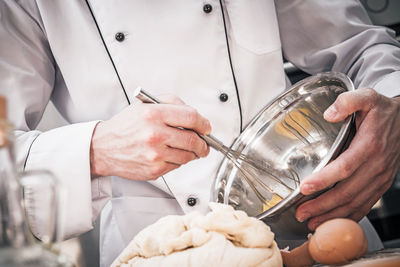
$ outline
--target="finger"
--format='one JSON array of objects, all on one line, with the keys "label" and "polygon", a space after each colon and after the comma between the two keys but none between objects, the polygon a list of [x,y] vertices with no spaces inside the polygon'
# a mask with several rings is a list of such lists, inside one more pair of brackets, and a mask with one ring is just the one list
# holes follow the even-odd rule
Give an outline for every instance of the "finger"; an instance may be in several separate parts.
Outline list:
[{"label": "finger", "polygon": [[174,127],[182,127],[188,129],[194,130],[198,133],[206,135],[211,132],[211,126],[209,121],[198,113],[195,109],[189,106],[185,105],[171,105],[165,104],[166,109],[165,107],[161,114],[164,122],[168,125]]},{"label": "finger", "polygon": [[369,136],[361,136],[358,132],[353,139],[348,149],[346,150],[335,159],[319,171],[310,175],[303,180],[300,185],[301,194],[308,195],[327,188],[337,182],[345,179],[353,174],[369,157],[368,149],[370,149],[371,139]]},{"label": "finger", "polygon": [[338,208],[319,216],[311,218],[307,224],[309,230],[313,231],[321,224],[326,221],[336,218],[347,218],[349,215],[345,206],[342,206]]},{"label": "finger", "polygon": [[201,138],[200,138],[198,134],[192,131],[181,129],[168,127],[170,128],[165,131],[168,136],[165,142],[165,144],[172,148],[178,149],[193,153],[195,157],[203,157],[207,156],[209,152],[209,148],[206,142]]},{"label": "finger", "polygon": [[[314,229],[320,224],[327,220],[334,218],[342,218],[351,217],[352,214],[363,214],[361,217],[365,216],[368,211],[365,211],[365,207],[366,203],[376,202],[382,195],[381,188],[384,186],[387,190],[386,183],[382,184],[382,181],[386,181],[386,173],[376,177],[372,183],[367,186],[357,195],[351,196],[349,195],[344,203],[345,204],[337,205],[329,211],[321,214],[317,216],[310,216],[313,218],[309,221],[308,225],[310,229]],[[332,197],[338,200],[342,198],[340,194],[340,190],[338,190],[337,195]],[[321,197],[320,201],[325,201],[327,200]],[[351,218],[355,219],[356,215]]]},{"label": "finger", "polygon": [[369,182],[367,179],[363,179],[365,174],[363,172],[361,167],[351,178],[340,182],[333,187],[316,198],[306,202],[302,204],[297,208],[296,213],[296,218],[301,222],[313,217],[323,214],[331,210],[336,207],[343,205],[349,202],[357,195],[367,186]]},{"label": "finger", "polygon": [[383,189],[379,189],[378,194],[372,197],[365,203],[357,208],[358,211],[355,213],[351,213],[347,205],[343,205],[331,211],[319,216],[312,218],[308,223],[308,228],[312,231],[316,229],[319,225],[328,220],[336,218],[349,218],[358,221],[367,214],[374,204],[381,198],[377,195],[382,195],[384,191]]},{"label": "finger", "polygon": [[352,214],[348,217],[356,221],[358,221],[362,219],[365,215],[367,215],[372,208],[378,201],[382,196],[391,186],[391,182],[388,182],[383,185],[378,190],[374,189],[376,190],[376,195],[375,195],[366,202],[358,209]]},{"label": "finger", "polygon": [[[296,211],[296,217],[300,222],[307,220],[308,218],[315,217],[328,212],[340,206],[350,203],[350,205],[346,206],[349,210],[346,214],[341,214],[347,216],[364,203],[365,203],[370,196],[374,194],[374,191],[387,181],[385,175],[372,175],[367,168],[370,163],[368,162],[359,168],[355,174],[350,179],[340,182],[334,187],[316,198],[301,204]],[[370,177],[370,179],[366,179],[365,177]]]},{"label": "finger", "polygon": [[168,146],[165,150],[164,160],[169,163],[177,164],[178,165],[182,165],[187,163],[198,158],[196,154],[192,152],[174,148]]},{"label": "finger", "polygon": [[349,92],[346,92],[339,95],[336,100],[324,113],[324,117],[327,121],[334,122],[342,121],[351,114],[357,111],[361,111],[368,112],[377,102],[379,98],[379,94],[372,89],[368,88],[364,88]]}]

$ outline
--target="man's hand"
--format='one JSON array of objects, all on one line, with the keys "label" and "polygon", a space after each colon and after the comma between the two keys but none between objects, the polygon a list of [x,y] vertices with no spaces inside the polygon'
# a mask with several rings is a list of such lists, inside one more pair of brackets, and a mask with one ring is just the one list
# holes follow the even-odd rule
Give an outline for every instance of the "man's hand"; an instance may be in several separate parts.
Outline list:
[{"label": "man's hand", "polygon": [[91,145],[91,171],[92,177],[114,175],[135,180],[152,180],[192,160],[208,155],[209,147],[195,132],[176,128],[181,127],[193,130],[202,134],[209,134],[211,130],[210,122],[200,115],[194,108],[184,105],[182,101],[176,98],[169,97],[169,101],[164,96],[163,101],[170,104],[150,104],[136,103],[126,108],[109,120],[98,124],[93,134]]},{"label": "man's hand", "polygon": [[325,111],[324,118],[331,122],[339,122],[356,111],[356,124],[357,132],[348,149],[342,153],[339,157],[330,163],[320,171],[313,174],[303,180],[300,186],[301,193],[308,195],[337,183],[335,186],[315,199],[306,202],[299,206],[295,215],[300,222],[309,219],[308,226],[312,231],[321,223],[331,218],[346,217],[358,221],[369,212],[372,207],[392,184],[395,175],[400,166],[400,98],[387,98],[377,93],[372,89],[360,89],[355,91],[341,94],[330,108]]}]

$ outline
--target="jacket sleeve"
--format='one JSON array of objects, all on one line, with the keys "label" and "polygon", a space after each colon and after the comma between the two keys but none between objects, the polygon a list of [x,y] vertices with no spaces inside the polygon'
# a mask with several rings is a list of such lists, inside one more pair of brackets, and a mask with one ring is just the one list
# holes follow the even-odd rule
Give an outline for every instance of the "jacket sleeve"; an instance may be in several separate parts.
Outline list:
[{"label": "jacket sleeve", "polygon": [[371,87],[389,97],[400,95],[400,44],[395,38],[394,32],[387,28],[372,25],[368,15],[358,0],[349,0],[345,1],[339,0],[325,1],[311,0],[307,1],[275,0],[284,55],[287,60],[304,71],[311,74],[327,71],[334,71],[346,73],[353,81],[356,87]]},{"label": "jacket sleeve", "polygon": [[[108,199],[111,191],[109,178],[100,178],[91,180],[89,154],[92,134],[97,121],[77,123],[44,132],[40,132],[35,130],[49,101],[54,88],[59,81],[60,74],[51,52],[35,1],[25,1],[3,0],[0,4],[0,94],[5,95],[7,99],[9,119],[15,126],[15,142],[17,167],[19,171],[30,170],[47,170],[53,173],[65,190],[65,196],[63,214],[64,233],[66,238],[91,230],[93,222]],[[32,225],[32,230],[39,229],[41,215],[31,221],[39,225]],[[40,197],[38,193],[35,202],[40,204]]]}]

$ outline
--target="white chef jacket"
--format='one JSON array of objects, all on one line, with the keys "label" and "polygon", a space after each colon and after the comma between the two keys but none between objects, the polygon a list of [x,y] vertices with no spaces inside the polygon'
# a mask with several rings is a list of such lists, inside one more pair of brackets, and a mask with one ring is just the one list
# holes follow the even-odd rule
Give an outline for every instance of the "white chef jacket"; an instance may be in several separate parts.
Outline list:
[{"label": "white chef jacket", "polygon": [[[369,86],[390,97],[400,94],[400,49],[392,31],[382,27],[372,26],[366,13],[357,0],[307,1],[277,0],[170,0],[166,1],[44,0],[1,0],[0,5],[0,93],[8,97],[10,119],[16,127],[17,162],[21,170],[44,169],[52,171],[68,191],[65,212],[65,235],[69,237],[88,231],[101,210],[101,265],[107,267],[139,230],[166,214],[179,214],[193,210],[206,211],[212,184],[222,156],[213,150],[207,157],[186,164],[153,182],[131,181],[116,177],[90,178],[89,153],[91,136],[97,121],[108,119],[133,102],[131,95],[133,89],[140,85],[154,95],[165,93],[174,93],[211,121],[213,135],[230,145],[257,112],[290,84],[283,70],[283,56],[299,68],[311,74],[330,70],[344,72],[350,76],[357,87]],[[50,100],[70,125],[40,133],[34,130]],[[188,197],[196,198],[196,205],[190,207],[187,202]],[[211,4],[211,12],[204,12],[204,4]],[[228,94],[227,102],[219,100],[222,93]],[[369,236],[378,240],[372,229]]]}]

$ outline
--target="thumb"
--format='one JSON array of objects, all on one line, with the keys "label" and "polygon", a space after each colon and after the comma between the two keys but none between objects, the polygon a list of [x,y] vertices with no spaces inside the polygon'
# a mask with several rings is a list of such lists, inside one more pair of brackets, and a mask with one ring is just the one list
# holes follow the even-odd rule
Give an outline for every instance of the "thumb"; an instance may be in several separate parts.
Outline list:
[{"label": "thumb", "polygon": [[331,122],[336,122],[341,121],[353,113],[358,111],[362,111],[365,113],[372,109],[378,100],[379,94],[374,90],[369,88],[365,88],[349,92],[346,92],[339,95],[336,100],[324,113],[324,119]]}]

